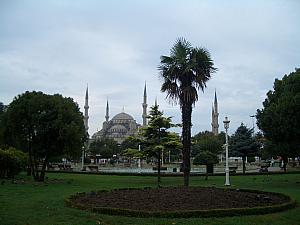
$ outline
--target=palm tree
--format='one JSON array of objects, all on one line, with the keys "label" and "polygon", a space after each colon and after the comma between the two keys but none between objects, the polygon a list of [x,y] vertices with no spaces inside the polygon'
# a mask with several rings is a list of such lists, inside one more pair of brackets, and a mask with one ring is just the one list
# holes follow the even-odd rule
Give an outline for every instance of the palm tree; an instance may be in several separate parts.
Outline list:
[{"label": "palm tree", "polygon": [[161,56],[161,65],[158,67],[163,83],[160,90],[167,93],[167,97],[176,104],[179,103],[182,115],[182,133],[183,155],[184,186],[188,187],[189,183],[190,167],[191,131],[191,125],[192,107],[198,99],[198,91],[200,88],[203,92],[207,82],[211,77],[211,75],[217,70],[213,66],[214,64],[208,51],[203,48],[193,48],[190,43],[183,38],[179,38],[171,49],[170,52],[170,56]]}]

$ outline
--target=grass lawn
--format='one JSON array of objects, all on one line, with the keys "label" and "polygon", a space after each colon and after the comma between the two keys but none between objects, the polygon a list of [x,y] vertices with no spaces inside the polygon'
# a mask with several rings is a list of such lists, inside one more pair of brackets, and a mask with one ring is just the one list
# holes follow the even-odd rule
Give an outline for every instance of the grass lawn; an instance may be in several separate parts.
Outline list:
[{"label": "grass lawn", "polygon": [[[295,225],[300,224],[300,207],[280,213],[257,216],[250,216],[219,218],[209,218],[173,219],[151,218],[136,218],[130,217],[102,215],[70,208],[65,206],[64,199],[70,195],[79,192],[103,189],[109,189],[125,187],[147,187],[156,185],[156,177],[113,176],[104,175],[53,174],[47,174],[51,182],[47,184],[36,184],[23,174],[18,177],[25,179],[25,183],[16,184],[6,180],[3,185],[3,180],[0,180],[0,225],[18,225],[16,224],[40,225],[44,224],[51,225],[61,224],[66,225],[85,224],[83,225],[96,224],[114,224],[118,225],[125,224],[181,224],[230,225],[286,225]],[[300,202],[300,174],[287,174],[285,175],[238,176],[231,177],[232,188],[244,188],[285,193]],[[217,177],[209,177],[209,181],[205,181],[203,177],[191,177],[191,186],[213,186],[224,187],[224,177],[215,176]],[[162,186],[176,186],[182,184],[184,178],[178,177],[162,177]]]}]

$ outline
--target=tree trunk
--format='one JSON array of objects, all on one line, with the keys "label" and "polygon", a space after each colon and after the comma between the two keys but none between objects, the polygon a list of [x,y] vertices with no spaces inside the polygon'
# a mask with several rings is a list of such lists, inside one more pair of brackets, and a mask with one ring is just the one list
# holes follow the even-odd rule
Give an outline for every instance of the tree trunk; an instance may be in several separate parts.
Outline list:
[{"label": "tree trunk", "polygon": [[32,175],[35,181],[37,180],[35,168],[35,161],[33,155],[33,153],[31,147],[31,141],[29,140],[27,144],[27,149],[29,157],[30,172]]},{"label": "tree trunk", "polygon": [[246,167],[245,163],[246,159],[246,156],[244,156],[242,157],[243,167],[243,172],[244,176],[246,172]]},{"label": "tree trunk", "polygon": [[47,154],[44,160],[42,168],[40,172],[40,174],[38,178],[39,183],[40,182],[44,182],[45,176],[45,172],[48,161],[48,159]]},{"label": "tree trunk", "polygon": [[34,178],[35,181],[39,181],[39,174],[38,167],[39,163],[37,159],[35,157],[33,153],[33,172],[32,170]]},{"label": "tree trunk", "polygon": [[205,180],[208,180],[208,163],[206,166],[206,175]]},{"label": "tree trunk", "polygon": [[183,164],[184,182],[184,186],[187,187],[189,186],[190,166],[190,158],[191,138],[191,128],[192,104],[190,103],[183,103],[182,106],[182,132],[182,136],[183,152],[182,150],[183,158]]},{"label": "tree trunk", "polygon": [[287,156],[283,156],[283,168],[284,172],[286,172],[286,168],[288,161],[288,157]]}]

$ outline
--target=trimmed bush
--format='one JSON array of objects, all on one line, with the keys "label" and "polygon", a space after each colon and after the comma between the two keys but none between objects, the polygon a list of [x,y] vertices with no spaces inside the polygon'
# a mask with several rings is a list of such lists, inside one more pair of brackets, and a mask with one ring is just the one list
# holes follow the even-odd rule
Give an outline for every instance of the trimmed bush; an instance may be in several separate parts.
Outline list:
[{"label": "trimmed bush", "polygon": [[27,154],[21,151],[19,151],[13,148],[9,148],[4,150],[0,148],[0,178],[12,178],[23,170],[24,170],[27,164]]}]

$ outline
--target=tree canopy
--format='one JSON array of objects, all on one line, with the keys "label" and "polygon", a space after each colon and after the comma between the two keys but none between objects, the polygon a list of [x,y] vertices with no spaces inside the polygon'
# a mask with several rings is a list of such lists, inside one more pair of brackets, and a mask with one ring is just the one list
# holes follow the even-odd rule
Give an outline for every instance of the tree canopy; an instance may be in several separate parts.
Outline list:
[{"label": "tree canopy", "polygon": [[213,172],[213,165],[217,163],[218,163],[218,154],[219,154],[223,151],[222,146],[222,142],[221,137],[223,136],[217,136],[212,133],[213,132],[206,131],[205,132],[201,132],[197,134],[193,137],[192,154],[195,158],[194,159],[193,164],[198,165],[206,165],[206,179],[208,178],[208,174],[209,168],[211,168],[211,172]]},{"label": "tree canopy", "polygon": [[208,51],[203,48],[193,48],[190,43],[183,38],[179,38],[171,49],[170,52],[170,56],[161,56],[161,63],[158,68],[160,72],[163,82],[160,90],[167,93],[167,98],[176,103],[179,103],[181,109],[182,119],[182,128],[183,160],[184,186],[188,186],[189,182],[190,168],[191,170],[190,161],[191,137],[191,125],[192,107],[198,99],[198,90],[200,89],[203,91],[206,86],[206,82],[211,78],[211,75],[217,70],[213,66],[213,61]]},{"label": "tree canopy", "polygon": [[176,160],[178,160],[182,158],[182,144],[180,138],[180,136],[176,133],[172,132],[168,132],[166,136],[166,137],[163,138],[162,143],[165,151],[169,154],[170,158],[171,161]]},{"label": "tree canopy", "polygon": [[243,172],[244,174],[246,169],[245,165],[246,157],[250,156],[254,156],[258,155],[258,153],[260,146],[256,139],[253,135],[253,129],[248,128],[242,123],[231,137],[229,143],[229,155],[232,156],[238,157],[242,157],[243,165]]},{"label": "tree canopy", "polygon": [[171,117],[164,117],[162,111],[159,111],[159,107],[156,103],[153,107],[152,105],[148,118],[149,118],[148,126],[145,127],[142,134],[144,138],[144,145],[146,145],[144,152],[148,157],[155,157],[158,161],[158,186],[160,182],[160,179],[161,156],[162,151],[166,148],[162,145],[165,143],[170,139],[166,139],[169,135],[168,129],[172,127],[173,125],[171,122]]},{"label": "tree canopy", "polygon": [[214,135],[212,132],[206,131],[204,132],[200,132],[197,134],[192,138],[193,142],[192,147],[192,156],[195,156],[201,152],[205,151],[210,152],[213,154],[217,155],[221,153],[223,151],[222,146],[224,144],[223,139],[223,134],[219,134],[218,136]]},{"label": "tree canopy", "polygon": [[267,140],[272,150],[274,155],[279,155],[285,158],[285,162],[287,157],[294,157],[300,155],[300,105],[300,69],[298,69],[288,75],[284,75],[282,80],[276,78],[272,90],[268,91],[267,96],[263,103],[263,108],[257,110],[256,118],[258,127],[262,130],[264,136]]},{"label": "tree canopy", "polygon": [[141,144],[142,140],[141,141],[140,137],[136,136],[130,136],[127,138],[122,142],[120,147],[122,151],[123,151],[129,148],[134,149],[138,149],[140,144]]},{"label": "tree canopy", "polygon": [[143,156],[142,152],[139,151],[139,149],[128,148],[122,152],[122,155],[128,158],[129,158],[129,162],[131,165],[131,159],[134,158],[141,158]]},{"label": "tree canopy", "polygon": [[[99,154],[101,158],[106,158],[106,159],[110,158],[115,154],[119,153],[119,148],[118,144],[114,139],[106,138],[100,138],[102,139],[98,139],[92,142],[89,147],[89,151],[94,157],[96,160],[96,155]],[[97,162],[95,161],[94,161],[95,163]]]},{"label": "tree canopy", "polygon": [[4,111],[4,105],[1,101],[0,104],[0,116]]},{"label": "tree canopy", "polygon": [[[27,92],[17,96],[9,105],[3,116],[1,124],[5,144],[9,145],[28,153],[33,176],[36,181],[44,181],[45,169],[48,162],[52,157],[79,157],[86,137],[83,121],[83,116],[79,109],[78,105],[70,98],[64,97],[58,94],[52,95],[48,95],[41,92]],[[40,164],[42,169],[38,170]]]}]

